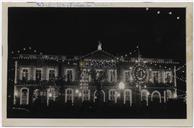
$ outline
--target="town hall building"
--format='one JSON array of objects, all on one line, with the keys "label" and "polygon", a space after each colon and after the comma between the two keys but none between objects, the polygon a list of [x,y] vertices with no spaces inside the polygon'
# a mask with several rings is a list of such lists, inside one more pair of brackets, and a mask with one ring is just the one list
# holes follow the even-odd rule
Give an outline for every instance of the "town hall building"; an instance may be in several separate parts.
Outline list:
[{"label": "town hall building", "polygon": [[37,102],[38,101],[48,106],[55,103],[60,102],[66,103],[74,105],[89,102],[93,103],[97,102],[119,104],[123,104],[131,106],[138,103],[141,103],[147,106],[153,102],[160,104],[167,103],[171,99],[177,99],[176,65],[179,63],[169,59],[142,58],[141,56],[136,57],[122,56],[121,57],[115,56],[110,53],[103,50],[101,44],[99,44],[97,50],[83,56],[77,56],[71,57],[65,56],[47,55],[19,54],[14,56],[13,61],[14,59],[14,97],[13,104],[26,106]]}]

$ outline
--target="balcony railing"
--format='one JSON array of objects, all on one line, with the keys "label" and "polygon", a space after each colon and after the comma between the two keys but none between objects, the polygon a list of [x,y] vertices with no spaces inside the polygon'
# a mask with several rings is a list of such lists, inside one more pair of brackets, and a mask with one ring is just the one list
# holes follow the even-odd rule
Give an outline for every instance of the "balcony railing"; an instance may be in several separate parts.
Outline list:
[{"label": "balcony railing", "polygon": [[18,80],[17,84],[30,85],[38,85],[36,86],[41,85],[65,85],[63,84],[68,85],[78,85],[79,83],[79,81],[72,81],[58,80]]},{"label": "balcony railing", "polygon": [[[17,85],[28,85],[26,86],[31,85],[36,86],[43,85],[47,86],[52,85],[70,85],[77,86],[81,84],[82,83],[78,80],[72,81],[68,81],[62,80],[56,79],[58,80],[18,80]],[[89,81],[91,82],[86,82],[84,83],[90,86],[116,86],[118,85],[120,81],[115,82],[103,81]],[[172,83],[158,83],[146,82],[144,83],[139,84],[141,85],[143,87],[171,87],[175,85]],[[131,87],[136,87],[134,86],[139,85],[138,83],[134,82],[125,82],[125,85]]]}]

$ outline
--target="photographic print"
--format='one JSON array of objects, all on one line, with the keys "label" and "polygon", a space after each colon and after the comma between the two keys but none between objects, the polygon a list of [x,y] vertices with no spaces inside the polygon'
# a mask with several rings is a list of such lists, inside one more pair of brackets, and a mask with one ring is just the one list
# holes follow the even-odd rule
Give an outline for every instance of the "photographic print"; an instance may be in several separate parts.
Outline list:
[{"label": "photographic print", "polygon": [[186,15],[187,11],[185,7],[104,7],[82,7],[78,6],[74,7],[44,7],[46,3],[37,3],[35,7],[7,7],[8,26],[7,39],[8,44],[7,73],[6,118],[11,119],[78,119],[188,119],[187,101],[187,83],[186,34]]}]

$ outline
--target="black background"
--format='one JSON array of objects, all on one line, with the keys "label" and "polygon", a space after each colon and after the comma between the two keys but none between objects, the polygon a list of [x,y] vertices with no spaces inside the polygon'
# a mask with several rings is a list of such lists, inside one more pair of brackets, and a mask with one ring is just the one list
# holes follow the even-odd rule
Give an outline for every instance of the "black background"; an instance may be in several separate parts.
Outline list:
[{"label": "black background", "polygon": [[[186,47],[185,42],[185,8],[149,8],[149,11],[144,8],[18,8],[14,7],[8,9],[9,13],[8,17],[9,25],[8,29],[9,35],[8,39],[9,45],[9,53],[29,46],[40,51],[44,54],[71,55],[83,55],[95,50],[97,47],[98,41],[101,41],[103,45],[103,49],[115,55],[119,55],[128,54],[134,50],[139,43],[140,50],[143,57],[163,58],[167,58],[185,60],[185,51]],[[172,15],[168,15],[171,10]],[[156,13],[160,10],[160,14]],[[179,21],[176,17],[180,17]]]}]

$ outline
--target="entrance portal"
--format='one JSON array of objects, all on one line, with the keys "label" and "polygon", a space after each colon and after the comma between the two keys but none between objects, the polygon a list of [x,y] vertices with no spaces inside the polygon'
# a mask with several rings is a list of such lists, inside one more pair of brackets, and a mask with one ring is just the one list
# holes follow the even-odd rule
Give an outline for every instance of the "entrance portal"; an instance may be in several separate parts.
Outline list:
[{"label": "entrance portal", "polygon": [[94,102],[105,102],[105,92],[102,90],[96,90],[94,93]]}]

